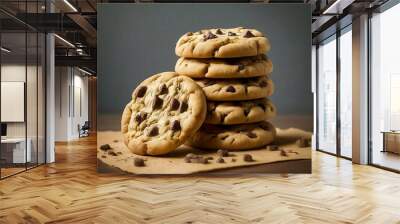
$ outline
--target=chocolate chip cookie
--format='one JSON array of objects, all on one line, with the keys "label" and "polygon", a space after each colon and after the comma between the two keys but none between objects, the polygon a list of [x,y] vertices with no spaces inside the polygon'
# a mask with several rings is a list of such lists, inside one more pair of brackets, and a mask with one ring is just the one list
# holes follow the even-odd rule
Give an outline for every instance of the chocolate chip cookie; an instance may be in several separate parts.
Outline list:
[{"label": "chocolate chip cookie", "polygon": [[240,58],[218,59],[203,59],[183,58],[179,58],[175,66],[175,71],[179,74],[188,76],[194,78],[246,78],[262,76],[269,75],[273,69],[273,65],[270,59],[269,59],[264,55],[257,55],[259,56]]},{"label": "chocolate chip cookie", "polygon": [[179,57],[194,58],[229,58],[253,56],[264,54],[270,50],[270,44],[268,39],[260,32],[254,29],[247,29],[240,27],[236,28],[224,29],[212,29],[202,30],[194,33],[190,32],[183,35],[178,41],[176,45],[175,52]]},{"label": "chocolate chip cookie", "polygon": [[213,101],[231,101],[250,100],[264,98],[272,95],[274,91],[274,85],[272,81],[266,75],[261,77],[252,78],[244,79],[217,79],[219,80],[211,79],[200,79],[196,80],[197,84],[202,88],[205,94],[207,99]]},{"label": "chocolate chip cookie", "polygon": [[185,76],[180,76],[176,73],[172,72],[164,72],[150,77],[141,83],[134,91],[132,95],[132,99],[125,108],[122,116],[121,125],[121,129],[124,136],[124,141],[126,145],[133,153],[141,155],[161,155],[172,151],[182,144],[198,130],[204,121],[206,114],[206,101],[202,90],[193,80]]},{"label": "chocolate chip cookie", "polygon": [[276,136],[276,132],[275,128],[271,123],[263,121],[258,123],[228,126],[224,125],[216,125],[204,124],[199,130],[186,144],[196,147],[200,148],[211,149],[224,149],[232,151],[252,149],[264,146],[273,142],[273,141]]},{"label": "chocolate chip cookie", "polygon": [[245,101],[227,102],[207,101],[207,114],[206,118],[205,123],[214,124],[223,124],[227,125],[238,124],[253,123],[263,121],[275,117],[276,113],[276,108],[269,99],[264,98],[264,99]]}]

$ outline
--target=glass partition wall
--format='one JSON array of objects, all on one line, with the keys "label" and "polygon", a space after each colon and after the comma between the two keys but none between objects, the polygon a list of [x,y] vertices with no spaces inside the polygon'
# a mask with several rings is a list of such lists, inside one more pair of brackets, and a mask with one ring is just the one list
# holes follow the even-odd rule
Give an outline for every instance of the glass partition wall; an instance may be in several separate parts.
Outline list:
[{"label": "glass partition wall", "polygon": [[[0,88],[1,92],[0,102],[1,120],[0,168],[0,179],[4,178],[37,166],[41,164],[45,163],[45,55],[45,35],[24,23],[16,21],[10,16],[0,12],[0,45],[1,49],[0,64],[1,68],[0,78],[1,84]],[[1,21],[8,21],[6,24]],[[13,21],[10,25],[9,21]],[[22,2],[19,4],[26,4]]]},{"label": "glass partition wall", "polygon": [[332,36],[319,43],[317,49],[317,141],[317,150],[340,156],[349,159],[352,157],[352,148],[351,144],[352,140],[352,52],[352,43],[351,24]]},{"label": "glass partition wall", "polygon": [[398,27],[400,20],[400,4],[397,5],[372,15],[371,22],[371,66],[370,89],[370,139],[372,144],[370,146],[370,163],[382,167],[398,171],[400,171],[400,66],[399,59],[400,45],[399,41],[400,37],[400,31]]}]

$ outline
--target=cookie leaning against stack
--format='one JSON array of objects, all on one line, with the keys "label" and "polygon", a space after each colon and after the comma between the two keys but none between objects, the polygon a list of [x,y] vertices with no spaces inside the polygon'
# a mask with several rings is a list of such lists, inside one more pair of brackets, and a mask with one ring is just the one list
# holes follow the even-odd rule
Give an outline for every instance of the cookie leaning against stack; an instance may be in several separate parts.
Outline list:
[{"label": "cookie leaning against stack", "polygon": [[274,91],[274,84],[269,77],[273,69],[272,61],[265,55],[270,49],[270,44],[267,38],[257,30],[238,27],[229,29],[210,29],[186,33],[178,40],[175,50],[176,55],[180,57],[176,63],[175,70],[178,74],[188,76],[194,79],[203,90],[207,100],[207,112],[205,123],[194,136],[189,139],[188,144],[199,148],[237,150],[251,149],[264,146],[271,143],[277,134],[273,125],[266,121],[276,115],[276,109],[272,102],[265,98],[272,95]]}]

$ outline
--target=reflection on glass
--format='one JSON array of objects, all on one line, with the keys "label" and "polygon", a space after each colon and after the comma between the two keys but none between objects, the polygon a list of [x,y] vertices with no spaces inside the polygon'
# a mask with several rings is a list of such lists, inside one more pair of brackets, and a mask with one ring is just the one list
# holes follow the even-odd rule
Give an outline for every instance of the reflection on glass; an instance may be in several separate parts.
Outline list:
[{"label": "reflection on glass", "polygon": [[400,37],[400,30],[396,29],[400,20],[400,5],[397,5],[380,14],[376,14],[372,19],[372,61],[371,94],[372,146],[372,163],[398,170],[400,170],[400,112],[400,64],[398,58],[400,47],[399,41]]},{"label": "reflection on glass", "polygon": [[340,151],[341,149],[341,155],[347,157],[352,158],[352,34],[351,30],[341,35],[340,40],[340,120],[341,134],[340,138],[341,142]]},{"label": "reflection on glass", "polygon": [[318,51],[318,148],[321,150],[333,153],[336,153],[336,42],[335,37],[332,37],[331,40],[319,46]]},{"label": "reflection on glass", "polygon": [[2,33],[1,38],[1,46],[9,50],[7,51],[2,50],[1,54],[1,121],[2,125],[1,154],[2,177],[8,176],[25,170],[25,163],[31,160],[30,141],[27,145],[26,136],[25,101],[26,81],[26,37],[25,33],[21,32],[19,33]]}]

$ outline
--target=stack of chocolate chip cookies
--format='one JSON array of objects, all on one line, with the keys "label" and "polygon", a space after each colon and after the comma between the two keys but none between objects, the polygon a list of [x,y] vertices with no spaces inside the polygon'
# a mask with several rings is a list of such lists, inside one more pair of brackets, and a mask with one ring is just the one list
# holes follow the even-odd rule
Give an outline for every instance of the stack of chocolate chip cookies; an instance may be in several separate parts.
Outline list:
[{"label": "stack of chocolate chip cookies", "polygon": [[235,150],[242,150],[262,147],[272,142],[276,135],[275,127],[270,123],[266,121],[276,115],[276,108],[268,98],[274,91],[274,85],[270,78],[273,67],[271,60],[265,55],[270,49],[269,41],[262,33],[256,30],[238,27],[230,29],[212,29],[186,33],[177,42],[175,51],[179,58],[175,67],[176,74],[192,77],[203,90],[206,97],[207,113],[205,121],[201,128],[189,139],[188,144],[199,148]]}]

